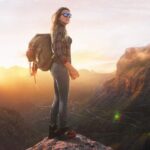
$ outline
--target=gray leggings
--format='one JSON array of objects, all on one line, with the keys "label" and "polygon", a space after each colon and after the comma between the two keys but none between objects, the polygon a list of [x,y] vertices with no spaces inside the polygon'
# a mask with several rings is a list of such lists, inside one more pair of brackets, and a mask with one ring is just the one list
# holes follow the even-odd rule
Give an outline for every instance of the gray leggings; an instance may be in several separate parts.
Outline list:
[{"label": "gray leggings", "polygon": [[[69,76],[68,71],[64,65],[59,63],[54,62],[52,65],[51,70],[50,70],[53,77],[54,83],[54,97],[50,112],[50,125],[52,125],[52,126],[57,124],[59,127],[60,128],[66,127],[67,123],[67,105],[69,89]],[[58,124],[57,122],[58,120]]]}]

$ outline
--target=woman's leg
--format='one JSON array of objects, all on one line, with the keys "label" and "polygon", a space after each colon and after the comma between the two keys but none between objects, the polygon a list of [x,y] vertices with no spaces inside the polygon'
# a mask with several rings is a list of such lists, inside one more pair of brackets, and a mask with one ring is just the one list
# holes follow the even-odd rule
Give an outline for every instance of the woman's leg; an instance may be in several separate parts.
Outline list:
[{"label": "woman's leg", "polygon": [[55,78],[54,81],[54,97],[53,102],[51,107],[50,116],[50,125],[52,126],[57,125],[57,119],[59,107],[59,96],[57,84]]},{"label": "woman's leg", "polygon": [[69,87],[69,75],[67,69],[62,64],[58,64],[56,63],[54,64],[53,65],[51,70],[52,72],[52,74],[56,82],[56,86],[57,88],[55,89],[58,89],[59,101],[58,120],[59,126],[59,128],[61,128],[66,127],[67,123],[67,103],[68,99]]},{"label": "woman's leg", "polygon": [[57,80],[58,89],[59,93],[59,111],[58,116],[59,128],[62,128],[66,127],[67,123],[67,105],[68,101],[69,85],[69,76],[67,70],[63,70],[62,74]]}]

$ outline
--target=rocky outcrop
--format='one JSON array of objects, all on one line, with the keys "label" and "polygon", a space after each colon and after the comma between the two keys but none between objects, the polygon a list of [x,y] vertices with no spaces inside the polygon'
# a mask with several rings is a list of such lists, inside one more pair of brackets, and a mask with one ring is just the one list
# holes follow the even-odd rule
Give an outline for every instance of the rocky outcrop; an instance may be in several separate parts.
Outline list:
[{"label": "rocky outcrop", "polygon": [[[124,55],[120,58],[117,64],[117,67],[116,76],[112,79],[104,83],[104,84],[102,88],[98,90],[96,98],[96,101],[99,101],[101,104],[101,99],[106,102],[106,99],[110,104],[111,99],[112,99],[118,103],[120,100],[121,104],[123,101],[126,102],[130,99],[130,101],[134,101],[140,94],[149,89],[150,90],[148,86],[147,85],[150,80],[150,45],[148,45],[148,46],[132,48],[127,48]],[[97,100],[98,97],[99,100]],[[125,101],[123,100],[126,99]]]},{"label": "rocky outcrop", "polygon": [[47,137],[43,139],[43,140],[32,147],[27,149],[28,150],[113,150],[109,147],[107,147],[98,142],[92,140],[80,134],[77,134],[76,138],[65,140],[59,140],[55,138],[56,139],[48,139]]}]

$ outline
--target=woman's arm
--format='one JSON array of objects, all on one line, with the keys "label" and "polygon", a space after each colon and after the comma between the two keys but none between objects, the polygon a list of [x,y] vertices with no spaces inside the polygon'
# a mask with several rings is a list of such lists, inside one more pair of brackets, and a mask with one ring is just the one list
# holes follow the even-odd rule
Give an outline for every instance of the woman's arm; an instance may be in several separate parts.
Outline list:
[{"label": "woman's arm", "polygon": [[75,78],[79,77],[79,73],[78,72],[71,64],[68,59],[63,53],[64,46],[62,40],[63,36],[62,32],[57,32],[55,36],[54,35],[54,40],[53,45],[54,55],[59,58],[62,63],[66,67],[69,72],[69,74],[71,77],[71,79],[77,79]]}]

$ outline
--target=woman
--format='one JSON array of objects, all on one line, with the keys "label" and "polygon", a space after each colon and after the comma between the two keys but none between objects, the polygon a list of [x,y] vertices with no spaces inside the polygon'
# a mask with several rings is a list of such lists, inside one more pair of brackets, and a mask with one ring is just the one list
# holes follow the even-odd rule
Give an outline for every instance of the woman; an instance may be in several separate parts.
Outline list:
[{"label": "woman", "polygon": [[72,39],[67,35],[66,26],[69,22],[71,17],[71,14],[69,9],[65,7],[60,7],[54,14],[52,18],[52,29],[51,33],[52,41],[52,47],[54,52],[54,56],[53,63],[50,70],[54,80],[54,89],[55,95],[54,93],[54,98],[51,109],[50,114],[49,136],[50,139],[56,136],[58,136],[59,137],[71,133],[73,133],[71,129],[67,126],[67,105],[69,89],[69,77],[70,75],[71,79],[75,79],[80,76],[79,75],[78,71],[71,65],[71,54],[70,50],[72,41]]}]

